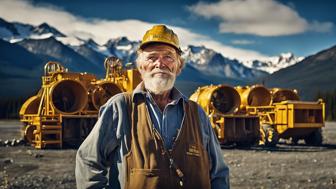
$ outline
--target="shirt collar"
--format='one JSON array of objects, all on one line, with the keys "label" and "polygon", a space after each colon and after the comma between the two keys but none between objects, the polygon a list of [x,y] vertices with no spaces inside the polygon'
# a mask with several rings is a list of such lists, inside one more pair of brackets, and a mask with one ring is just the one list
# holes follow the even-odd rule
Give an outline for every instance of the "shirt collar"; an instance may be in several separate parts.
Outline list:
[{"label": "shirt collar", "polygon": [[[143,98],[144,98],[148,95],[150,95],[145,88],[143,81],[133,90],[133,92],[132,97],[133,101],[141,96]],[[172,96],[173,104],[177,104],[181,99],[185,102],[189,99],[181,93],[177,88],[173,87],[171,92],[172,94]]]}]

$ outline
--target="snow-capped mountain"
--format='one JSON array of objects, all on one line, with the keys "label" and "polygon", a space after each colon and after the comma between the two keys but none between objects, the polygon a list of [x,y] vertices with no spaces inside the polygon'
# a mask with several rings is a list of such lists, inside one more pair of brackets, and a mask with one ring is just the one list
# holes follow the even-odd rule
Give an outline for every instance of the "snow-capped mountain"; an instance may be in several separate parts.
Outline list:
[{"label": "snow-capped mountain", "polygon": [[267,73],[253,68],[248,68],[242,64],[237,60],[228,59],[221,54],[214,51],[203,46],[193,46],[189,45],[187,49],[184,52],[183,57],[186,62],[198,70],[207,74],[211,75],[222,76],[224,75],[229,78],[253,79],[268,75]]},{"label": "snow-capped mountain", "polygon": [[[336,49],[336,45],[326,49],[309,56],[300,62],[296,64],[283,69],[276,72],[264,78],[263,77],[263,82],[266,86],[271,87],[276,87],[293,88],[299,90],[300,99],[305,100],[317,100],[319,93],[330,92],[331,95],[336,88]],[[328,98],[323,100],[329,100]]]},{"label": "snow-capped mountain", "polygon": [[271,57],[265,60],[257,60],[247,61],[243,62],[244,65],[250,68],[252,68],[265,71],[266,72],[271,73],[275,72],[279,70],[295,64],[303,60],[305,58],[303,57],[298,57],[293,54],[294,53],[289,52],[287,53],[283,53],[278,56]]},{"label": "snow-capped mountain", "polygon": [[3,39],[7,41],[9,41],[16,38],[24,38],[28,36],[31,32],[33,30],[33,26],[27,24],[15,23],[16,22],[10,23],[0,18],[0,35],[1,39]]},{"label": "snow-capped mountain", "polygon": [[[135,61],[136,55],[136,51],[139,45],[139,41],[131,41],[126,37],[122,37],[111,39],[104,44],[99,44],[91,39],[83,39],[76,36],[68,36],[59,31],[45,22],[37,26],[14,22],[8,22],[0,18],[0,38],[2,45],[0,50],[3,52],[11,52],[6,54],[0,53],[0,63],[10,67],[10,69],[4,69],[0,71],[2,76],[9,79],[18,80],[18,76],[16,70],[20,70],[20,73],[34,73],[31,77],[33,82],[39,81],[42,73],[43,65],[48,61],[57,61],[61,63],[71,71],[79,72],[90,72],[102,77],[105,73],[103,63],[105,58],[109,56],[115,56],[123,60],[124,64]],[[229,59],[220,54],[215,51],[202,46],[198,47],[194,46],[190,46],[184,50],[183,56],[186,62],[186,66],[177,80],[184,88],[188,88],[189,93],[199,85],[224,83],[236,85],[243,85],[267,74],[266,72],[251,68],[245,66],[238,61]],[[20,54],[31,58],[17,57],[18,48],[20,50]],[[39,70],[34,72],[31,70]],[[7,87],[12,87],[12,84]]]},{"label": "snow-capped mountain", "polygon": [[39,36],[47,34],[50,34],[55,37],[67,37],[62,33],[58,31],[58,30],[53,27],[49,26],[47,23],[43,23],[38,26],[33,28],[32,33],[33,35],[37,35]]},{"label": "snow-capped mountain", "polygon": [[57,37],[65,37],[65,35],[46,23],[43,23],[37,26],[27,25],[29,24],[18,23],[16,22],[10,23],[0,18],[0,38],[1,38],[12,43],[14,43],[22,40],[27,38],[34,39],[44,39],[52,36]]},{"label": "snow-capped mountain", "polygon": [[[57,41],[70,48],[96,65],[101,65],[104,58],[112,55],[122,59],[124,63],[134,62],[136,57],[136,50],[139,44],[139,41],[131,41],[125,37],[122,37],[111,39],[102,45],[98,44],[93,39],[86,40],[73,36],[67,36],[60,32],[55,28],[45,23],[38,26],[34,26],[15,22],[11,23],[1,19],[0,22],[0,37],[3,39],[12,43],[25,44],[24,47],[28,48],[29,51],[35,54],[44,54],[47,52],[37,52],[37,49],[46,49],[48,52],[55,47],[31,49],[34,47],[26,43],[28,38],[32,42],[38,40],[46,42]],[[253,68],[248,68],[236,60],[229,59],[214,51],[205,47],[200,47],[190,46],[184,51],[184,56],[186,63],[191,65],[192,67],[209,76],[214,76],[235,79],[247,79],[252,80],[265,75],[265,73]],[[56,59],[61,61],[59,54]],[[64,57],[65,60],[70,57]],[[52,56],[49,52],[48,56]]]},{"label": "snow-capped mountain", "polygon": [[124,63],[133,62],[135,61],[136,55],[136,51],[139,45],[139,42],[135,41],[131,41],[126,37],[120,37],[115,39],[111,39],[103,46],[107,47],[108,50],[110,54],[116,56],[124,61]]},{"label": "snow-capped mountain", "polygon": [[[94,61],[101,61],[104,57],[113,55],[119,57],[126,63],[135,61],[136,54],[136,50],[139,44],[139,41],[131,41],[124,37],[120,37],[115,39],[111,39],[101,46],[91,39],[85,40],[75,36],[67,36],[45,22],[37,26],[14,22],[10,23],[0,18],[0,38],[13,43],[17,43],[25,39],[31,39],[42,40],[52,37],[63,44],[71,48],[83,56],[90,60],[95,64],[100,64]],[[267,73],[272,73],[301,61],[304,57],[297,57],[290,53],[284,53],[279,56],[272,57],[265,60],[255,60],[240,62],[237,60],[228,59],[221,54],[214,51],[203,46],[189,46],[184,52],[184,57],[187,63],[198,70],[209,75],[224,76],[230,78],[243,78],[252,79],[263,76]]]}]

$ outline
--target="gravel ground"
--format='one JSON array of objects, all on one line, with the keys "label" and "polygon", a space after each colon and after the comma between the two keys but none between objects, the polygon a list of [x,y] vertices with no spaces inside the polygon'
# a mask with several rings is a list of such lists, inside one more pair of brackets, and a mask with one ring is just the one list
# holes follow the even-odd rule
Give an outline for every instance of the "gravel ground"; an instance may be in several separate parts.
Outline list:
[{"label": "gravel ground", "polygon": [[[324,142],[322,146],[316,147],[306,146],[301,143],[295,146],[283,144],[279,144],[277,148],[266,148],[258,146],[247,149],[242,149],[226,148],[222,150],[226,162],[230,168],[230,180],[232,188],[336,188],[336,123],[332,122],[328,122],[323,130]],[[34,148],[20,144],[20,124],[17,120],[0,120],[0,188],[76,188],[74,175],[75,159],[76,149],[51,150],[35,150]],[[8,145],[4,146],[5,141]],[[11,147],[12,142],[15,146]]]}]

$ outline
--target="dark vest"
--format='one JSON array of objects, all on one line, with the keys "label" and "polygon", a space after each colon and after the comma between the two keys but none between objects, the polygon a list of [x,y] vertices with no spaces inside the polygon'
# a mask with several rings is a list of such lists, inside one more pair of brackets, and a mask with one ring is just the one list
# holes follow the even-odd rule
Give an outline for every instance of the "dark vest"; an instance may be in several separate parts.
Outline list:
[{"label": "dark vest", "polygon": [[[185,114],[181,128],[171,150],[164,149],[163,141],[160,135],[153,125],[144,99],[138,98],[137,102],[131,102],[131,94],[125,95],[129,108],[129,114],[131,114],[131,148],[126,157],[127,164],[126,171],[126,176],[125,189],[163,189],[188,188],[206,189],[210,188],[210,171],[208,155],[203,145],[197,104],[192,101],[185,102]],[[173,160],[173,165],[170,161]]]}]

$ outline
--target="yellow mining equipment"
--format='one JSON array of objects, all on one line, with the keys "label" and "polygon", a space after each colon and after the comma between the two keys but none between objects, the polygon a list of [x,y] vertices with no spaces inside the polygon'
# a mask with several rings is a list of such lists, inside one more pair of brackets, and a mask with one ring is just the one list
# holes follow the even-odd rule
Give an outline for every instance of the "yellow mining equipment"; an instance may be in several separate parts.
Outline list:
[{"label": "yellow mining equipment", "polygon": [[100,106],[106,103],[106,101],[116,94],[127,91],[131,91],[142,81],[141,76],[137,69],[125,69],[123,68],[121,60],[115,57],[110,57],[105,60],[104,65],[106,72],[105,78],[92,83],[94,86],[90,93],[90,99],[94,108],[99,111]]},{"label": "yellow mining equipment", "polygon": [[[299,97],[296,90],[274,88],[268,90],[271,97],[270,103],[252,104],[247,103],[245,109],[246,112],[251,115],[256,115],[260,116],[261,128],[261,139],[260,143],[269,146],[275,146],[278,142],[280,138],[287,139],[291,139],[293,143],[297,143],[299,139],[304,139],[305,143],[309,145],[320,145],[322,142],[321,128],[324,127],[325,106],[322,100],[316,102],[300,101]],[[265,97],[260,99],[269,99],[269,97],[265,98],[266,93],[260,95]],[[245,96],[240,93],[242,98],[246,98],[246,94]],[[264,86],[257,85],[259,88]],[[254,86],[246,88],[254,88]]]},{"label": "yellow mining equipment", "polygon": [[296,89],[292,89],[276,88],[272,88],[270,89],[269,89],[271,93],[272,97],[272,103],[278,103],[284,101],[290,100],[295,101],[299,101],[300,99],[300,98]]},{"label": "yellow mining equipment", "polygon": [[272,101],[272,96],[269,90],[263,86],[261,85],[255,85],[251,86],[245,86],[243,87],[239,86],[235,87],[239,94],[241,99],[240,111],[245,113],[246,112],[246,108],[251,106],[253,107],[266,106],[271,105]]},{"label": "yellow mining equipment", "polygon": [[48,62],[44,68],[44,76],[42,76],[42,87],[36,95],[29,98],[22,106],[19,113],[23,126],[22,130],[24,139],[33,146],[38,149],[53,147],[60,148],[64,145],[72,147],[78,146],[87,136],[95,124],[100,106],[104,104],[109,98],[118,93],[131,90],[141,81],[137,70],[123,70],[120,60],[113,57],[105,59],[106,77],[103,79],[97,80],[96,76],[88,73],[80,73],[70,72],[58,62]]},{"label": "yellow mining equipment", "polygon": [[234,143],[238,145],[252,145],[258,142],[260,138],[259,129],[260,131],[259,117],[255,115],[250,115],[239,113],[239,109],[241,102],[238,92],[232,87],[227,85],[211,85],[198,88],[190,97],[190,99],[198,103],[202,107],[209,117],[212,126],[221,144],[226,145],[232,144]]}]

